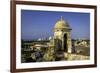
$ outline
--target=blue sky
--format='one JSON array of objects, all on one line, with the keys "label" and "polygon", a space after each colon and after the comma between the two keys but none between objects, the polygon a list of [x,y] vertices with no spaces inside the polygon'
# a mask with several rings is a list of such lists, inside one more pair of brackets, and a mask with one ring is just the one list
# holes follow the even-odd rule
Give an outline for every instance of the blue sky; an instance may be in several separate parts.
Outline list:
[{"label": "blue sky", "polygon": [[90,37],[90,14],[88,13],[71,12],[64,12],[48,11],[44,11],[28,10],[21,10],[21,39],[28,40],[32,40],[40,38],[48,38],[49,36],[53,36],[53,31],[52,31],[54,26],[57,20],[58,21],[62,15],[62,17],[63,17],[65,21],[69,23],[69,24],[72,29],[71,34],[71,38],[74,39],[80,38],[82,39],[86,38],[84,39],[89,39]]}]

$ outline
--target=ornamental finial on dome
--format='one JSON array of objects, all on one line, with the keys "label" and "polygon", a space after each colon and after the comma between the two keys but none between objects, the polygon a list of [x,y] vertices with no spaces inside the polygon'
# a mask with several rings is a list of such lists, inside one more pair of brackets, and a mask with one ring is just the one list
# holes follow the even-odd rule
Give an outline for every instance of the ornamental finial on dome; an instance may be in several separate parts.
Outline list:
[{"label": "ornamental finial on dome", "polygon": [[61,20],[62,22],[63,18],[61,15]]}]

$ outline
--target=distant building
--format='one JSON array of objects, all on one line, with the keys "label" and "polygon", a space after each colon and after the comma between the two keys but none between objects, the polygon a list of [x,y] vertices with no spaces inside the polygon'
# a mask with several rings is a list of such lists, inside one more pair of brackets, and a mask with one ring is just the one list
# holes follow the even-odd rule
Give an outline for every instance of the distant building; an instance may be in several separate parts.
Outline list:
[{"label": "distant building", "polygon": [[81,40],[77,40],[74,42],[75,46],[80,46],[89,47],[90,43],[89,45],[89,40],[85,39]]}]

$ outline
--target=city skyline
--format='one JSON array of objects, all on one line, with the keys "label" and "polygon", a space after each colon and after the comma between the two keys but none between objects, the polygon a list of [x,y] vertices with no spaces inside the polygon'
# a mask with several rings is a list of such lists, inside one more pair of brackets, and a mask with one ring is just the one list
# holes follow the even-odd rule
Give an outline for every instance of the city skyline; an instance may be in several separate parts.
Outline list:
[{"label": "city skyline", "polygon": [[32,40],[42,38],[50,38],[48,37],[53,36],[53,29],[55,25],[55,23],[60,19],[61,15],[67,23],[68,22],[72,30],[71,33],[71,38],[74,39],[79,39],[77,38],[84,39],[90,39],[90,14],[88,13],[72,12],[64,12],[48,11],[44,11],[28,10],[21,10],[21,39],[26,40]]}]

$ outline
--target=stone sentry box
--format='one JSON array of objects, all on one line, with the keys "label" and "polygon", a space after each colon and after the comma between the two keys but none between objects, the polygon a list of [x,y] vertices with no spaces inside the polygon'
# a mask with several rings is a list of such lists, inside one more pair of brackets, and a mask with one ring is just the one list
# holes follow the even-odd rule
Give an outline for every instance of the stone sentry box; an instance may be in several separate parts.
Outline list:
[{"label": "stone sentry box", "polygon": [[68,22],[65,21],[61,15],[61,19],[57,21],[55,25],[53,30],[54,34],[55,43],[56,49],[61,49],[65,52],[67,53],[71,53],[72,51],[72,47],[71,38],[71,34],[70,34],[72,29],[70,27],[68,23]]}]

